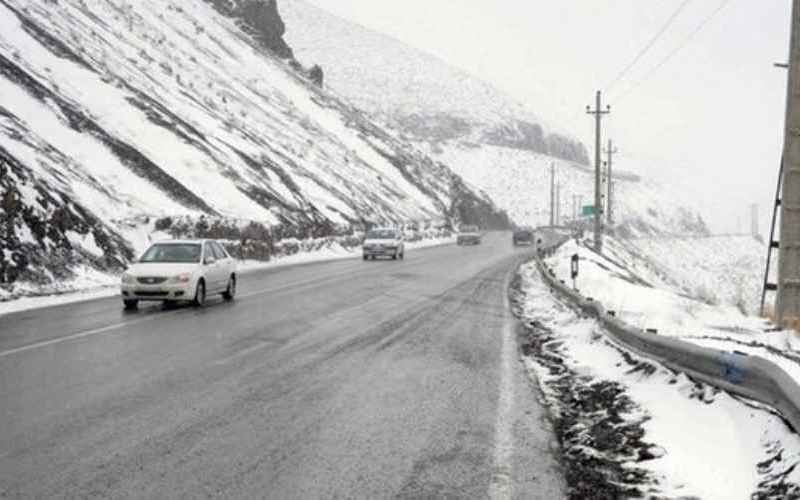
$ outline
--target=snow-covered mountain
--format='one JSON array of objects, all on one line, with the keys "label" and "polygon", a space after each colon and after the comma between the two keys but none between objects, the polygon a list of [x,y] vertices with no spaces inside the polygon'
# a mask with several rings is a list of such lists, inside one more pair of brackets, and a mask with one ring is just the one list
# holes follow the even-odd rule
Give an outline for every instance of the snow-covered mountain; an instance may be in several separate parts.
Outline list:
[{"label": "snow-covered mountain", "polygon": [[447,224],[468,216],[503,225],[505,220],[486,197],[468,188],[458,176],[366,117],[355,108],[311,82],[270,30],[280,26],[272,15],[275,0],[135,0],[80,1],[0,0],[0,260],[0,284],[18,281],[50,281],[67,277],[77,268],[117,270],[133,256],[143,228],[171,217],[216,218],[244,224],[251,220],[290,236],[325,236],[369,223]]},{"label": "snow-covered mountain", "polygon": [[[594,174],[588,163],[586,147],[565,133],[550,129],[543,117],[482,81],[448,65],[440,60],[393,39],[332,15],[302,0],[284,0],[280,8],[287,23],[286,38],[295,49],[295,55],[304,63],[322,63],[326,84],[372,114],[376,119],[402,131],[407,138],[432,157],[446,164],[476,189],[484,191],[518,223],[536,225],[549,223],[550,189],[550,166],[555,165],[561,189],[561,220],[572,218],[575,204],[593,204]],[[621,232],[635,236],[658,235],[705,235],[708,231],[689,193],[684,190],[669,189],[623,171],[641,169],[627,161],[623,168],[615,172],[616,221]]]},{"label": "snow-covered mountain", "polygon": [[447,140],[457,140],[511,147],[546,154],[581,163],[588,163],[587,151],[581,142],[548,125],[545,119],[487,83],[451,66],[427,53],[414,49],[394,39],[338,18],[302,0],[283,0],[280,6],[281,12],[287,23],[286,36],[301,62],[322,64],[326,80],[338,92],[379,119],[417,141],[436,144]]}]

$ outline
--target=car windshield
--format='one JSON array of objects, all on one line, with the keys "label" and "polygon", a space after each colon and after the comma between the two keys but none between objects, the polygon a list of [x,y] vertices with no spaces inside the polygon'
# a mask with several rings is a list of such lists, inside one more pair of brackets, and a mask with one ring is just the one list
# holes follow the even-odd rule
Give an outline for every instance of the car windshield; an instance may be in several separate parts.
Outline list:
[{"label": "car windshield", "polygon": [[393,230],[372,230],[366,233],[366,239],[396,239],[396,232]]},{"label": "car windshield", "polygon": [[461,232],[464,233],[477,233],[478,231],[478,227],[473,225],[468,225],[470,226],[464,226],[461,228]]},{"label": "car windshield", "polygon": [[144,263],[196,263],[200,262],[201,254],[201,245],[193,243],[179,244],[171,244],[155,244],[148,249],[140,259],[139,262]]}]

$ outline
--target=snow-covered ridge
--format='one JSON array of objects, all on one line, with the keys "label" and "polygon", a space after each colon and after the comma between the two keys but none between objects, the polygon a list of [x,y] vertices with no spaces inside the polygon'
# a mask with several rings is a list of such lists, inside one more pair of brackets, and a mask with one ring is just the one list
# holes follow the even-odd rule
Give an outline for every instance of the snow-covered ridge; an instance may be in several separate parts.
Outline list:
[{"label": "snow-covered ridge", "polygon": [[449,170],[370,121],[356,109],[310,83],[239,28],[236,20],[219,14],[207,1],[113,0],[102,2],[45,2],[38,0],[0,0],[0,174],[4,237],[0,241],[0,282],[55,279],[53,268],[67,274],[78,265],[117,270],[135,253],[132,222],[168,216],[212,216],[260,223],[270,227],[293,227],[304,237],[331,234],[370,222],[445,224],[468,213],[503,222],[490,201],[471,190]]},{"label": "snow-covered ridge", "polygon": [[533,111],[481,80],[453,67],[429,54],[413,49],[394,39],[338,18],[302,0],[283,0],[279,8],[288,25],[286,37],[300,61],[319,63],[325,68],[326,80],[334,89],[362,108],[414,139],[423,142],[439,142],[457,139],[534,151],[588,164],[587,151],[581,143],[564,132],[555,129]]},{"label": "snow-covered ridge", "polygon": [[[589,150],[567,132],[548,126],[547,119],[484,82],[400,41],[339,18],[302,0],[281,0],[280,9],[287,22],[286,38],[301,61],[319,63],[324,67],[326,84],[381,120],[400,130],[402,135],[433,158],[447,165],[466,180],[469,185],[485,192],[518,223],[536,226],[549,223],[550,189],[550,164],[557,166],[557,182],[561,184],[561,219],[569,219],[578,204],[593,205],[594,167],[588,165]],[[708,233],[691,193],[673,186],[660,186],[635,174],[646,169],[635,160],[620,156],[614,170],[617,205],[615,222],[622,233],[633,236],[672,235],[700,235]]]}]

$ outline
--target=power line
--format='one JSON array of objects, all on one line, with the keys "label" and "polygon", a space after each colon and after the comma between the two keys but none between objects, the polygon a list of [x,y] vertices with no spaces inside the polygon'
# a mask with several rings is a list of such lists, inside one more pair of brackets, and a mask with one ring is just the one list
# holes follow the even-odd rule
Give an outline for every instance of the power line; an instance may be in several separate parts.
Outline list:
[{"label": "power line", "polygon": [[[608,91],[622,79],[630,71],[665,32],[683,10],[692,0],[684,0],[670,16],[667,20],[656,33],[652,39],[641,49],[630,63],[626,67],[621,70],[611,83],[606,86],[604,90]],[[568,119],[560,125],[565,128],[570,128],[577,120],[582,113],[577,112]]]},{"label": "power line", "polygon": [[613,99],[614,105],[631,93],[652,77],[655,73],[668,63],[675,56],[684,48],[731,2],[731,0],[723,0],[719,6],[709,15],[691,32],[665,57],[655,66],[652,68],[640,79],[627,88],[624,92]]},{"label": "power line", "polygon": [[683,1],[645,46],[640,50],[631,62],[620,71],[617,75],[605,88],[607,92],[623,78],[639,61],[652,47],[671,25],[683,10],[692,0],[683,0]]}]

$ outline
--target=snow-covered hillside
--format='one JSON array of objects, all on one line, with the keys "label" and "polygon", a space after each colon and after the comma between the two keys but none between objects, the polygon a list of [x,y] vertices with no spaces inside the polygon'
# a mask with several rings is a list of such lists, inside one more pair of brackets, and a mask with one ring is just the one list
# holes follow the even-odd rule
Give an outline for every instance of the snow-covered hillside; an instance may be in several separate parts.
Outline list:
[{"label": "snow-covered hillside", "polygon": [[548,125],[546,119],[485,82],[451,66],[427,53],[411,48],[399,41],[338,18],[302,0],[283,0],[280,10],[287,21],[286,37],[295,50],[295,55],[305,63],[320,63],[325,70],[326,82],[357,105],[419,142],[437,143],[454,139],[515,147],[586,163],[588,159],[587,151],[581,143]]},{"label": "snow-covered hillside", "polygon": [[[409,139],[431,156],[446,164],[477,189],[483,190],[518,223],[532,225],[549,223],[550,185],[550,164],[555,163],[561,185],[562,219],[572,218],[573,203],[593,204],[593,172],[590,168],[587,149],[578,140],[566,139],[567,133],[552,134],[543,117],[484,82],[450,66],[434,57],[409,47],[398,41],[336,17],[302,0],[285,0],[281,10],[289,21],[286,36],[301,61],[321,63],[325,69],[326,84],[384,121],[402,130]],[[688,193],[677,192],[641,179],[627,172],[642,170],[627,160],[615,174],[618,222],[624,223],[620,229],[633,236],[659,234],[705,234],[707,229]]]},{"label": "snow-covered hillside", "polygon": [[[594,173],[589,167],[522,150],[484,145],[462,144],[442,145],[437,157],[450,166],[469,183],[483,190],[516,221],[532,225],[549,225],[551,178],[551,164],[555,167],[556,183],[560,185],[560,223],[569,222],[581,205],[593,205]],[[633,237],[650,236],[659,234],[704,235],[708,231],[702,219],[696,212],[686,208],[693,203],[686,193],[676,193],[656,184],[627,173],[621,172],[614,176],[614,219],[617,231]]]},{"label": "snow-covered hillside", "polygon": [[658,271],[669,279],[688,294],[700,297],[710,304],[731,305],[736,307],[746,314],[759,314],[763,275],[766,264],[766,244],[750,236],[733,236],[636,238],[626,241],[627,247],[658,266]]},{"label": "snow-covered hillside", "polygon": [[64,279],[81,266],[105,270],[119,269],[133,256],[135,236],[155,219],[174,216],[211,217],[241,222],[254,221],[293,236],[322,236],[368,222],[444,224],[468,212],[503,221],[486,198],[469,190],[457,176],[370,121],[353,107],[317,87],[240,27],[238,20],[224,16],[205,0],[76,1],[0,0],[0,194],[3,237],[0,241],[0,283]]}]

